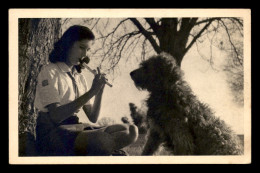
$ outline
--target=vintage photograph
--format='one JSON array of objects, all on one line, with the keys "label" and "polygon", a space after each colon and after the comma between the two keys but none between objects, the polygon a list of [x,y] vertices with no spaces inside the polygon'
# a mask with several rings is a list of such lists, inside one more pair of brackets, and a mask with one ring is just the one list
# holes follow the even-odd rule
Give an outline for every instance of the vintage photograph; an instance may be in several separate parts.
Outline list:
[{"label": "vintage photograph", "polygon": [[[14,106],[9,111],[9,128],[9,143],[10,163],[77,163],[91,164],[110,163],[133,163],[137,164],[162,163],[250,163],[251,155],[251,61],[250,46],[251,31],[250,10],[242,9],[208,10],[190,9],[150,9],[145,10],[129,9],[120,10],[116,9],[69,9],[65,10],[59,9],[10,9],[9,14],[9,63],[17,69],[9,71],[9,104]],[[10,44],[18,46],[10,48]]]}]

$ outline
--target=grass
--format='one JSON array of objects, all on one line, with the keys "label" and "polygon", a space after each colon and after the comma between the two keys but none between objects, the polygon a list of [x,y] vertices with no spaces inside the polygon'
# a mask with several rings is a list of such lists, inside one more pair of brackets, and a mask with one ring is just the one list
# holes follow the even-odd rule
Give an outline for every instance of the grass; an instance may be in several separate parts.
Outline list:
[{"label": "grass", "polygon": [[[145,146],[146,140],[146,134],[139,134],[138,138],[136,142],[132,144],[127,147],[124,148],[125,151],[131,156],[141,156],[142,150],[143,152],[143,147]],[[160,146],[158,150],[153,154],[156,155],[172,155],[167,151],[165,150],[163,146]]]},{"label": "grass", "polygon": [[[139,134],[138,138],[136,142],[132,144],[127,147],[124,148],[125,151],[131,156],[141,156],[142,150],[143,152],[143,147],[145,146],[146,140],[146,134]],[[169,151],[165,150],[166,149],[162,146],[160,146],[158,150],[153,154],[158,156],[162,155],[161,156],[165,155],[163,156],[168,156],[172,155]],[[238,135],[241,141],[243,147],[244,141],[244,135]]]},{"label": "grass", "polygon": [[146,141],[145,136],[145,134],[139,134],[138,138],[136,142],[124,148],[125,151],[131,156],[140,156],[141,154]]}]

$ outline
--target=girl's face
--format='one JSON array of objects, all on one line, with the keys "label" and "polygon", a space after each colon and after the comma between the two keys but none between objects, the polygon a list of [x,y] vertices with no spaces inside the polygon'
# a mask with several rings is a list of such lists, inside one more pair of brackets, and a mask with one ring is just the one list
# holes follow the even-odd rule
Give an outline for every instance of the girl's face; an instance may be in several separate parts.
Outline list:
[{"label": "girl's face", "polygon": [[74,42],[74,43],[71,47],[68,53],[68,56],[66,60],[66,64],[70,66],[78,65],[79,64],[79,60],[86,56],[86,54],[91,47],[93,42],[92,40],[85,39],[83,40]]}]

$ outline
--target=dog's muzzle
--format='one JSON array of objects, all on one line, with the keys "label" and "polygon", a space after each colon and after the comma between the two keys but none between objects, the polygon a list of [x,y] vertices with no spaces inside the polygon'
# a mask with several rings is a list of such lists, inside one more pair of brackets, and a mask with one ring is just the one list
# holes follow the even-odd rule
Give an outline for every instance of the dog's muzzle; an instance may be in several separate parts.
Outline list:
[{"label": "dog's muzzle", "polygon": [[142,90],[146,88],[144,85],[146,83],[145,80],[145,76],[143,76],[143,71],[139,69],[137,69],[131,72],[130,73],[131,78],[134,82],[134,83],[137,88],[137,89]]},{"label": "dog's muzzle", "polygon": [[134,71],[130,72],[130,75],[133,80],[136,72],[136,71],[135,69]]},{"label": "dog's muzzle", "polygon": [[139,78],[140,78],[138,71],[139,70],[135,70],[131,72],[130,73],[131,79],[133,80],[137,88],[139,86],[141,82]]},{"label": "dog's muzzle", "polygon": [[130,72],[130,76],[133,77],[134,73],[135,73],[135,71],[131,71],[133,72]]}]

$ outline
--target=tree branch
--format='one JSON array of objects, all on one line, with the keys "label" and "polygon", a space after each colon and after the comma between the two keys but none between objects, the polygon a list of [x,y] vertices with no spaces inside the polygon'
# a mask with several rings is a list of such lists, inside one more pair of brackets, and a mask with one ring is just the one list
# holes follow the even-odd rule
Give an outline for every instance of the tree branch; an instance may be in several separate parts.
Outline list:
[{"label": "tree branch", "polygon": [[182,18],[181,21],[180,31],[182,31],[186,29],[189,23],[190,18]]},{"label": "tree branch", "polygon": [[240,24],[241,27],[243,27],[243,22],[237,18],[234,17],[230,18],[236,21],[236,22]]},{"label": "tree branch", "polygon": [[230,21],[236,26],[238,31],[239,31],[240,35],[243,36],[244,35],[243,32],[243,24],[239,19],[235,18],[230,18]]},{"label": "tree branch", "polygon": [[102,64],[108,56],[109,57],[114,57],[108,59],[111,64],[110,68],[107,70],[113,70],[113,69],[119,62],[122,56],[122,53],[125,48],[125,47],[130,39],[130,38],[134,37],[142,32],[139,31],[133,31],[135,32],[127,33],[121,36],[114,41],[109,43],[109,48],[108,50],[104,52],[103,57],[101,61]]},{"label": "tree branch", "polygon": [[[129,52],[128,56],[126,56],[126,62],[127,62],[130,56],[134,51],[139,42],[139,41],[142,36],[141,33],[138,37],[137,35],[137,38],[133,39],[133,40],[126,49],[129,50],[130,50],[130,54]],[[130,47],[132,47],[131,51],[130,49]]]},{"label": "tree branch", "polygon": [[149,41],[155,50],[158,54],[161,53],[161,49],[160,48],[154,39],[151,35],[151,34],[148,33],[141,24],[136,18],[130,18],[130,19],[133,23],[139,30]]},{"label": "tree branch", "polygon": [[92,31],[94,27],[95,29],[95,27],[98,23],[100,19],[101,18],[97,19],[97,20],[91,29]]},{"label": "tree branch", "polygon": [[224,27],[226,32],[228,36],[229,41],[231,45],[235,52],[236,56],[237,59],[240,65],[243,65],[243,63],[241,59],[239,58],[239,54],[236,48],[231,39],[231,37],[227,27],[223,21],[221,19],[220,21]]},{"label": "tree branch", "polygon": [[106,35],[99,38],[96,39],[98,40],[99,39],[106,38],[104,39],[108,38],[111,34],[113,35],[122,23],[130,19],[128,18],[125,19],[119,22],[117,26],[114,28],[112,32],[111,32]]},{"label": "tree branch", "polygon": [[145,18],[146,22],[149,24],[153,31],[157,36],[158,38],[159,36],[159,29],[160,31],[159,25],[155,22],[154,18]]},{"label": "tree branch", "polygon": [[195,36],[194,37],[190,44],[189,44],[185,50],[185,53],[189,50],[196,41],[201,35],[210,25],[213,21],[213,18],[212,20],[208,20],[210,21],[201,29],[199,33]]},{"label": "tree branch", "polygon": [[190,32],[195,25],[197,20],[199,19],[197,18],[190,18],[188,22],[187,24],[186,22],[186,27],[181,29],[183,29],[182,33],[183,32],[187,33],[184,35],[188,35],[189,32],[190,34]]},{"label": "tree branch", "polygon": [[194,27],[198,19],[199,18],[191,18],[189,25],[192,27]]},{"label": "tree branch", "polygon": [[195,23],[195,26],[198,25],[209,22],[209,21],[216,20],[220,20],[222,18],[209,18],[201,21],[197,21],[199,22]]}]

